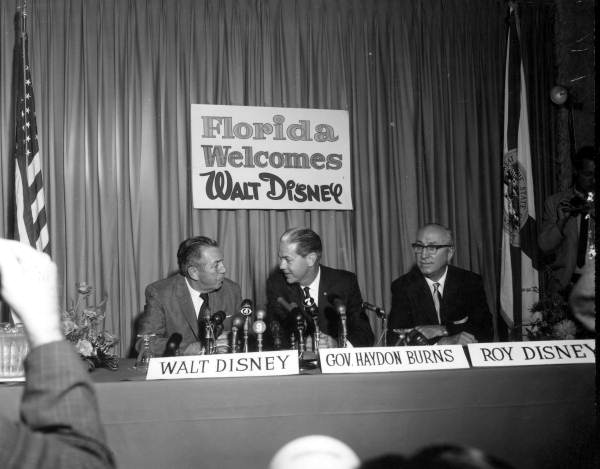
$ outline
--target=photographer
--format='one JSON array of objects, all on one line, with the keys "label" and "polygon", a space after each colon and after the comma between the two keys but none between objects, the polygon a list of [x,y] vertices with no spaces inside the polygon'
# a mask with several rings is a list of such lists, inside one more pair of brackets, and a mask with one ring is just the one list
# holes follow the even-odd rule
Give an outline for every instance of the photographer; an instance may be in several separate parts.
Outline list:
[{"label": "photographer", "polygon": [[595,162],[597,151],[591,146],[581,147],[575,156],[573,163],[573,188],[552,195],[545,201],[541,232],[538,238],[539,247],[545,254],[553,254],[554,258],[550,266],[551,272],[547,287],[548,292],[558,292],[567,296],[572,286],[578,279],[586,264],[593,261],[588,254],[591,245],[594,241],[595,214],[593,200],[595,193]]}]

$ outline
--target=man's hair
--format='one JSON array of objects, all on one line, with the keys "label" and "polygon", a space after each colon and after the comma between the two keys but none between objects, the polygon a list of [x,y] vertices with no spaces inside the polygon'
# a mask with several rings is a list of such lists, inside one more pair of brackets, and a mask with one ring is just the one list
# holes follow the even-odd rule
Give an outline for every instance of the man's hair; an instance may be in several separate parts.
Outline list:
[{"label": "man's hair", "polygon": [[296,251],[300,256],[304,257],[312,252],[316,253],[318,261],[321,257],[322,251],[322,241],[318,234],[307,228],[290,228],[281,236],[281,240],[289,244],[296,244]]},{"label": "man's hair", "polygon": [[419,232],[429,227],[434,227],[444,232],[445,238],[446,239],[445,243],[454,246],[454,239],[452,230],[450,230],[447,226],[437,223],[431,222],[433,223],[428,223],[421,227],[418,231]]},{"label": "man's hair", "polygon": [[573,158],[573,165],[574,169],[579,170],[583,169],[583,164],[584,160],[589,160],[593,162],[596,162],[598,151],[592,146],[582,146],[577,152]]},{"label": "man's hair", "polygon": [[512,469],[512,466],[505,461],[493,455],[487,453],[477,448],[459,445],[449,444],[438,444],[425,447],[412,456],[408,461],[407,468],[410,469]]},{"label": "man's hair", "polygon": [[193,258],[197,258],[202,256],[202,250],[207,247],[219,247],[217,241],[204,236],[197,236],[185,240],[181,243],[178,249],[177,256],[179,271],[182,275],[187,276],[187,270]]}]

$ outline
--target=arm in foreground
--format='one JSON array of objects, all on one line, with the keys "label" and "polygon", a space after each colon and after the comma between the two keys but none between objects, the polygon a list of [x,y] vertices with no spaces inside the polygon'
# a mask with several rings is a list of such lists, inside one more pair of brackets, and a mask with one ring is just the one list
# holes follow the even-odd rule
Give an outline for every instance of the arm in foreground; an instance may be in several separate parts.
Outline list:
[{"label": "arm in foreground", "polygon": [[96,398],[88,375],[81,361],[62,335],[59,316],[56,266],[47,255],[37,251],[22,243],[0,239],[0,295],[19,317],[23,321],[31,349],[25,363],[26,383],[21,406],[21,422],[12,422],[0,417],[0,467],[73,468],[79,467],[102,468],[114,467],[114,459],[105,442],[104,430],[100,421]]},{"label": "arm in foreground", "polygon": [[65,341],[56,341],[34,348],[30,353],[25,362],[27,380],[21,404],[21,422],[11,422],[5,419],[0,419],[0,467],[7,468],[33,467],[38,468],[114,468],[115,464],[112,453],[106,444],[105,434],[100,419],[96,397],[87,371],[73,350],[71,345]]}]

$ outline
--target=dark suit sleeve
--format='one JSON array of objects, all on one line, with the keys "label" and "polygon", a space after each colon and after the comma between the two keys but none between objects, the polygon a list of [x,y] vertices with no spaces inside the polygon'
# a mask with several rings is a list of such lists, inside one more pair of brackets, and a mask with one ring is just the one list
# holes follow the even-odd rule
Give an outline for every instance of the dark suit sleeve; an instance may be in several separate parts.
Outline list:
[{"label": "dark suit sleeve", "polygon": [[[151,342],[151,348],[154,354],[158,356],[162,356],[168,339],[167,334],[166,316],[167,312],[156,291],[150,284],[145,291],[146,302],[143,314],[140,320],[138,334],[155,334]],[[142,339],[138,339],[136,343],[136,349],[139,353],[142,345]],[[181,344],[183,346],[188,344]]]},{"label": "dark suit sleeve", "polygon": [[351,274],[347,285],[348,289],[347,302],[346,306],[348,319],[348,339],[353,346],[358,347],[369,347],[373,345],[374,337],[368,318],[363,310],[362,305],[363,302],[356,275]]},{"label": "dark suit sleeve", "polygon": [[395,345],[398,339],[398,334],[392,331],[395,329],[408,329],[416,326],[413,313],[405,283],[401,278],[394,280],[391,287],[392,299],[392,305],[388,319],[387,336],[387,345]]},{"label": "dark suit sleeve", "polygon": [[468,279],[465,279],[465,287],[461,294],[464,295],[465,301],[467,305],[468,321],[463,324],[447,324],[448,335],[452,335],[464,331],[468,332],[475,336],[478,342],[489,342],[493,340],[493,330],[490,311],[488,305],[483,284],[482,277],[476,274],[470,273]]},{"label": "dark suit sleeve", "polygon": [[268,278],[267,283],[267,311],[269,320],[274,320],[283,321],[286,319],[287,311],[278,303],[277,298],[282,295],[277,280],[274,275],[273,275]]},{"label": "dark suit sleeve", "polygon": [[394,329],[411,328],[415,327],[415,321],[412,312],[412,308],[410,303],[407,289],[401,279],[398,279],[392,283],[391,291],[392,295],[392,305],[388,321],[388,329],[390,330]]},{"label": "dark suit sleeve", "polygon": [[293,330],[293,321],[287,311],[277,300],[278,297],[284,297],[288,302],[289,298],[285,298],[284,291],[285,287],[278,273],[273,273],[267,280],[267,317],[268,331],[267,338],[269,346],[276,346],[282,348],[288,348],[290,343],[289,339],[290,334]]},{"label": "dark suit sleeve", "polygon": [[63,341],[46,344],[32,349],[25,363],[27,379],[21,405],[21,422],[12,422],[0,417],[0,467],[8,469],[13,468],[59,468],[63,469],[76,468],[110,468],[115,467],[113,456],[106,444],[104,431],[100,421],[97,401],[87,370],[68,342]]}]

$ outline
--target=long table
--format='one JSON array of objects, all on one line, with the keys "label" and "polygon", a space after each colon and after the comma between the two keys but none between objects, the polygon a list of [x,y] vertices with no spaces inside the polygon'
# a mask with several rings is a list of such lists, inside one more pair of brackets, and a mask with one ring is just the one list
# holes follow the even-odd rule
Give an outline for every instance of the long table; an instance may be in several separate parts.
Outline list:
[{"label": "long table", "polygon": [[[93,372],[103,421],[120,469],[146,468],[264,469],[277,449],[295,437],[310,434],[324,434],[336,437],[348,443],[363,460],[386,453],[409,453],[427,444],[450,442],[475,446],[499,456],[520,468],[591,468],[591,454],[596,438],[594,365],[565,365],[416,372],[333,375],[314,374],[282,377],[193,379],[168,381],[145,381],[144,376],[133,370],[131,361],[124,360],[116,373],[101,368]],[[16,419],[23,385],[0,385],[0,412]]]}]

